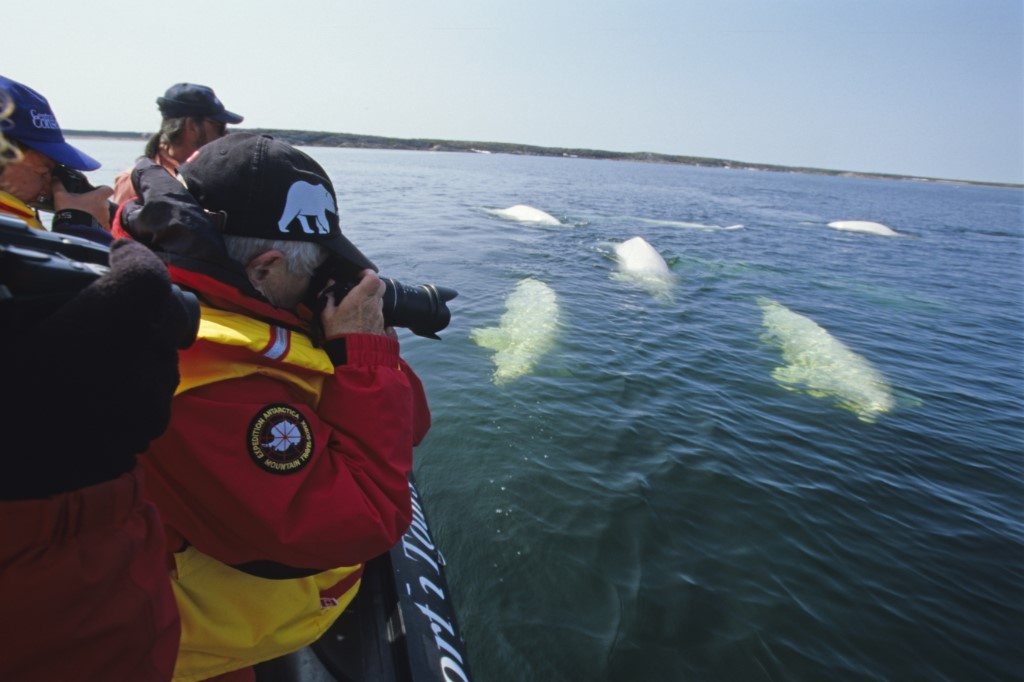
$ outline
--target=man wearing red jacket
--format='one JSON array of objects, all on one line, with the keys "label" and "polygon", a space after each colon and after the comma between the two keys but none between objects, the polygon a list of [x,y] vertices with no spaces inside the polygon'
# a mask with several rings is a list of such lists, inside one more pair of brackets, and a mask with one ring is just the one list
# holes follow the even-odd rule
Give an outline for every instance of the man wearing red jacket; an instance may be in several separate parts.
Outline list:
[{"label": "man wearing red jacket", "polygon": [[[182,622],[182,639],[175,680],[205,680],[296,650],[319,638],[356,594],[363,563],[394,546],[411,521],[408,481],[413,449],[429,429],[429,412],[420,381],[400,357],[395,332],[383,327],[382,300],[384,289],[372,263],[340,233],[334,188],[323,169],[309,156],[271,137],[237,133],[208,144],[180,170],[181,184],[159,166],[143,160],[132,175],[140,200],[123,205],[114,233],[126,232],[154,249],[168,265],[173,281],[198,293],[203,303],[198,341],[180,355],[181,378],[167,432],[152,444],[145,460],[150,493],[165,523],[173,565],[171,579]],[[317,317],[303,303],[317,299],[310,285],[318,268],[359,283],[339,301],[330,296]]]}]

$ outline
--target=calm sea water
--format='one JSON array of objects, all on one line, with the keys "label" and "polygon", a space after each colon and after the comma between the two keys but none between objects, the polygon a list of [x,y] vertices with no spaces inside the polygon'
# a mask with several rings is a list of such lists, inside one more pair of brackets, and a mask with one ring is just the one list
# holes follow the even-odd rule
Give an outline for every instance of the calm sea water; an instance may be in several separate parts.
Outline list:
[{"label": "calm sea water", "polygon": [[[416,455],[416,470],[435,536],[449,561],[448,574],[475,675],[480,680],[574,680],[1019,679],[1024,670],[1024,478],[1024,194],[1021,190],[595,161],[489,155],[310,149],[332,176],[341,199],[343,230],[389,275],[408,283],[434,282],[459,289],[451,325],[439,343],[403,333],[403,351],[425,380],[435,425]],[[772,377],[783,351],[764,334],[760,296],[809,318],[884,375],[896,407],[868,422],[832,398],[789,389]],[[495,385],[491,351],[472,343],[470,330],[499,324],[508,294],[527,276],[545,282],[558,296],[559,319],[555,343],[529,374]],[[667,259],[677,280],[668,297],[616,277],[611,244],[641,235]],[[82,140],[78,144],[108,165],[93,178],[107,181],[140,151],[141,143]],[[531,204],[560,218],[564,226],[548,227],[505,221],[486,212],[516,204]],[[894,237],[838,232],[826,223],[854,219],[880,221],[902,234]]]}]

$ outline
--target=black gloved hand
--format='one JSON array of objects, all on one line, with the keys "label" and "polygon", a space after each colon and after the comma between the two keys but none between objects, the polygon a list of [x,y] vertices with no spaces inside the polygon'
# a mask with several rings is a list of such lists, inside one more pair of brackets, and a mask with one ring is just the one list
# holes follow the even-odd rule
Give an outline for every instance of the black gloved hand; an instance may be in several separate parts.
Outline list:
[{"label": "black gloved hand", "polygon": [[9,366],[4,371],[8,408],[0,412],[0,433],[5,433],[4,453],[7,466],[0,477],[0,499],[26,499],[43,497],[112,479],[134,467],[136,455],[168,426],[171,399],[179,380],[176,346],[190,320],[172,292],[165,265],[143,245],[121,240],[112,246],[109,272],[37,325],[27,330],[10,330],[1,347]]}]

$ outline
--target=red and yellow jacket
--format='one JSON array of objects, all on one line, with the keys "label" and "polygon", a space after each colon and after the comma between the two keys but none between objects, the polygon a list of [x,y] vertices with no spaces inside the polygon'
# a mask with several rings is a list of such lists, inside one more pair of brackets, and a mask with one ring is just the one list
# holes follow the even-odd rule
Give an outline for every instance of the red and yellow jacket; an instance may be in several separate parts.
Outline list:
[{"label": "red and yellow jacket", "polygon": [[173,556],[172,583],[182,621],[182,638],[175,680],[200,680],[291,652],[317,639],[341,613],[357,592],[363,562],[386,551],[398,541],[410,522],[411,510],[407,479],[412,463],[412,449],[429,429],[430,415],[420,381],[399,356],[398,341],[386,336],[355,334],[345,337],[345,361],[337,366],[295,326],[295,318],[260,301],[233,294],[233,289],[201,274],[171,267],[172,278],[222,305],[203,305],[198,341],[180,354],[181,382],[172,406],[171,425],[143,458],[150,493],[161,514]]},{"label": "red and yellow jacket", "polygon": [[38,212],[13,195],[4,191],[0,191],[0,213],[13,216],[20,219],[33,228],[38,229],[44,229],[42,223],[40,222]]}]

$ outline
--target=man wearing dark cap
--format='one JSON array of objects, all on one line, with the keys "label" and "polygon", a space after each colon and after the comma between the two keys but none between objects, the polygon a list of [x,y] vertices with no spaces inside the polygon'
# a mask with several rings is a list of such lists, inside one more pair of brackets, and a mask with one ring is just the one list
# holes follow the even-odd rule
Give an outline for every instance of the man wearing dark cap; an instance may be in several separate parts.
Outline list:
[{"label": "man wearing dark cap", "polygon": [[79,194],[69,192],[53,174],[58,165],[79,171],[91,171],[100,167],[100,163],[66,142],[56,118],[46,98],[31,88],[0,75],[0,89],[6,92],[14,107],[3,132],[19,151],[20,158],[0,170],[0,213],[11,215],[38,229],[44,229],[36,206],[56,211],[51,225],[54,231],[82,237],[105,244],[110,242],[110,213],[107,200],[112,190],[104,186]]},{"label": "man wearing dark cap", "polygon": [[[185,162],[193,153],[204,145],[225,135],[227,124],[239,124],[245,119],[241,116],[227,110],[210,87],[190,83],[179,83],[168,88],[164,95],[156,100],[162,116],[161,129],[149,139],[143,155],[160,165],[173,175],[180,164]],[[131,182],[129,169],[119,174],[115,179],[113,201],[119,204],[136,197]]]},{"label": "man wearing dark cap", "polygon": [[[420,380],[400,357],[397,336],[383,325],[383,285],[372,264],[340,231],[335,191],[323,168],[303,152],[267,136],[239,133],[211,142],[178,170],[185,187],[153,162],[141,161],[131,176],[140,199],[126,204],[115,221],[114,234],[125,233],[150,246],[166,262],[173,281],[196,292],[204,302],[198,341],[179,355],[181,376],[167,432],[152,444],[145,458],[147,481],[168,533],[172,583],[182,621],[182,640],[174,679],[197,680],[225,674],[295,651],[320,637],[356,594],[364,562],[390,549],[412,520],[408,480],[414,447],[430,427],[430,415]],[[340,301],[328,294],[321,313],[311,312],[324,272],[355,285]]]}]

